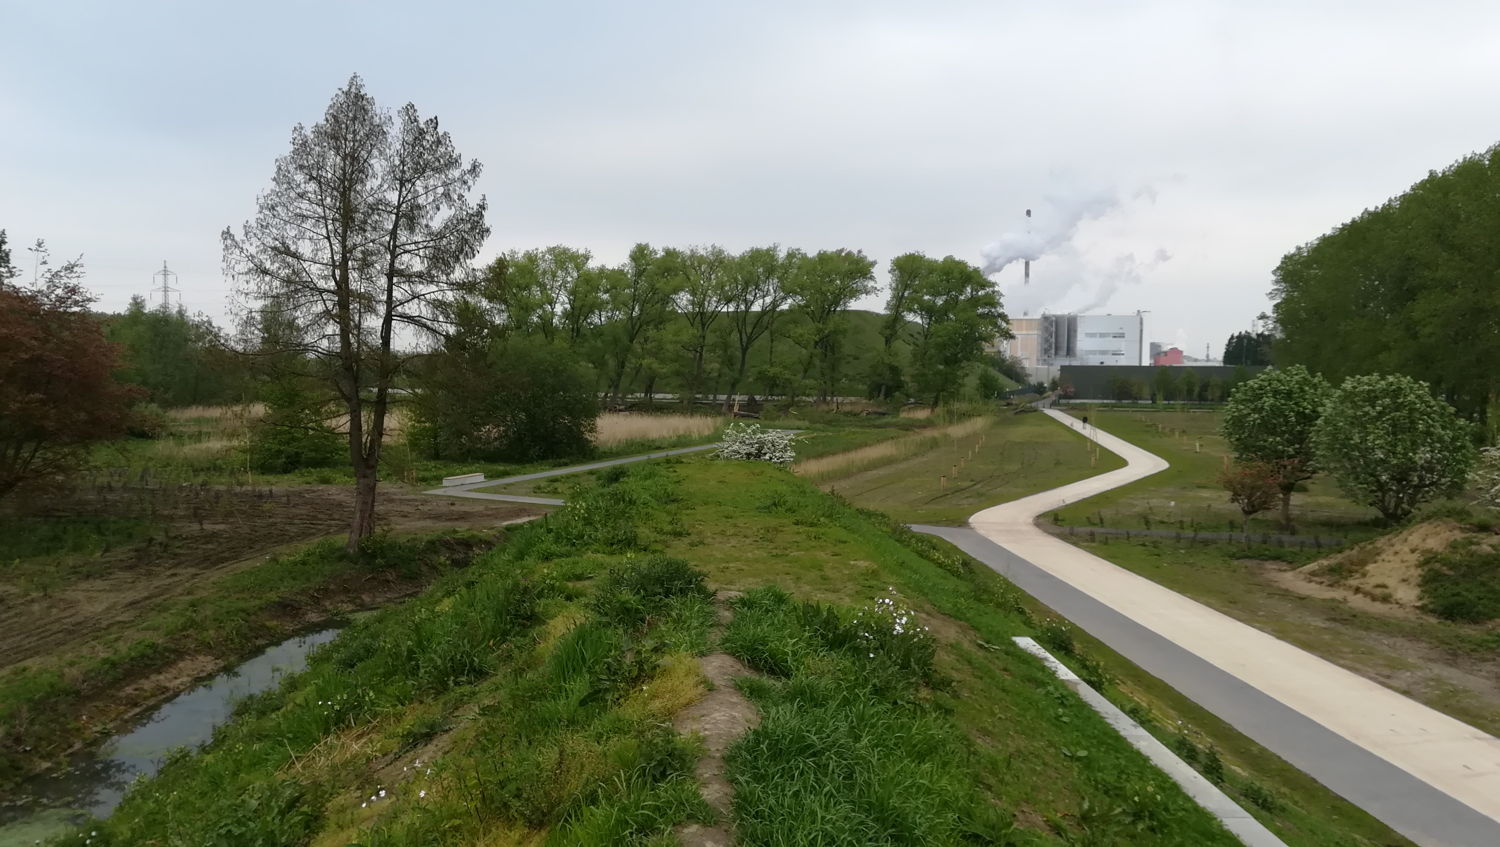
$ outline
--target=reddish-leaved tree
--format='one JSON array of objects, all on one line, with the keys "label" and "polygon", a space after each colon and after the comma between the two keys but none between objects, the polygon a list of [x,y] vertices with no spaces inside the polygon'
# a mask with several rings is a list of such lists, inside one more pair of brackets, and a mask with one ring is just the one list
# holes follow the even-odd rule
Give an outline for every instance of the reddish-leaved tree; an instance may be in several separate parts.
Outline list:
[{"label": "reddish-leaved tree", "polygon": [[24,484],[51,480],[76,468],[90,443],[122,436],[131,413],[129,407],[139,394],[136,388],[118,383],[112,374],[119,366],[117,347],[106,340],[102,326],[88,308],[94,298],[79,284],[81,265],[75,260],[48,272],[35,287],[11,284],[0,275],[0,498]]},{"label": "reddish-leaved tree", "polygon": [[1276,464],[1268,462],[1249,461],[1237,462],[1220,475],[1219,482],[1229,495],[1229,500],[1241,509],[1243,517],[1243,531],[1248,534],[1248,520],[1255,514],[1274,508],[1281,499],[1281,482],[1283,474]]}]

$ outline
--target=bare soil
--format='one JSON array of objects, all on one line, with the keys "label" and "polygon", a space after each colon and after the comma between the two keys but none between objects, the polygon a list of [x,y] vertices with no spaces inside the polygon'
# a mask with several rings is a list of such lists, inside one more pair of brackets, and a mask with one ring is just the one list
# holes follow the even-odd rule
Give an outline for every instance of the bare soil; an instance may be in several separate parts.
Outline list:
[{"label": "bare soil", "polygon": [[[737,659],[719,651],[698,659],[700,670],[710,685],[710,690],[701,699],[677,713],[673,719],[674,729],[681,734],[698,736],[704,744],[704,755],[696,762],[695,771],[701,796],[720,815],[717,825],[684,824],[674,832],[685,847],[727,847],[735,843],[727,823],[731,819],[733,788],[726,778],[724,756],[731,745],[760,722],[759,710],[734,686],[736,678],[756,675]],[[719,630],[728,622],[729,614],[726,603],[740,592],[722,591],[717,594]]]},{"label": "bare soil", "polygon": [[[1358,545],[1295,570],[1272,572],[1272,579],[1279,586],[1311,596],[1342,600],[1361,610],[1403,618],[1428,617],[1419,612],[1421,563],[1427,555],[1445,550],[1460,538],[1479,535],[1450,520],[1434,520]],[[1484,537],[1493,541],[1493,535],[1485,532]]]},{"label": "bare soil", "polygon": [[[125,545],[92,558],[84,575],[57,588],[40,592],[24,583],[0,578],[0,670],[35,657],[76,647],[143,617],[168,600],[194,595],[225,576],[261,563],[271,556],[344,530],[352,513],[352,489],[340,486],[299,486],[231,496],[206,507],[200,498],[190,503],[162,505],[155,515],[163,531],[140,543]],[[389,489],[381,491],[378,514],[382,527],[407,532],[459,527],[490,528],[540,514],[540,509],[528,505],[431,496]],[[360,598],[361,586],[350,586],[352,603],[389,594],[390,586],[365,585],[370,597]],[[113,511],[114,501],[92,499],[80,506],[96,513]]]}]

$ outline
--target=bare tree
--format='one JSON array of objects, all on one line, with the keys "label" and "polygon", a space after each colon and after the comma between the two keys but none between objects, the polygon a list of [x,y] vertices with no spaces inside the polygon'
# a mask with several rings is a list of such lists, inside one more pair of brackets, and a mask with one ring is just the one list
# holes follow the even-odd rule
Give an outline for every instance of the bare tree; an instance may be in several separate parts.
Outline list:
[{"label": "bare tree", "polygon": [[225,268],[257,310],[288,330],[278,340],[278,353],[296,353],[320,364],[348,417],[349,454],[355,477],[355,507],[347,546],[353,551],[374,529],[377,476],[391,390],[406,360],[396,343],[444,333],[443,302],[475,285],[467,268],[488,233],[485,199],[472,203],[468,196],[482,170],[477,160],[465,162],[434,117],[423,121],[411,103],[395,117],[378,107],[356,75],[334,96],[321,123],[294,128],[290,151],[277,160],[271,188],[258,198],[256,215],[237,237],[228,227],[223,234]]}]

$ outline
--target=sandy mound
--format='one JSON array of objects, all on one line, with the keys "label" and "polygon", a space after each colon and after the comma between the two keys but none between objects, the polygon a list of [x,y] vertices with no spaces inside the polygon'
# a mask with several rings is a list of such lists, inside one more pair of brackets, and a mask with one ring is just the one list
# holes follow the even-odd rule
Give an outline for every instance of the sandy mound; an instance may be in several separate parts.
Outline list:
[{"label": "sandy mound", "polygon": [[1289,587],[1317,596],[1330,596],[1330,592],[1348,592],[1361,597],[1415,609],[1420,603],[1420,563],[1428,554],[1445,550],[1455,541],[1472,533],[1451,520],[1434,520],[1361,544],[1288,573],[1282,583]]}]

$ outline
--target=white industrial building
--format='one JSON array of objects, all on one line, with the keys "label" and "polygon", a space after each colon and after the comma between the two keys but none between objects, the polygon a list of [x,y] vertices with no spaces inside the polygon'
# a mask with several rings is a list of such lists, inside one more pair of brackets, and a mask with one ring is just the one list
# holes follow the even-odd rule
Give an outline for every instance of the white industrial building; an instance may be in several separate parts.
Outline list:
[{"label": "white industrial building", "polygon": [[1122,365],[1139,366],[1147,363],[1144,357],[1143,312],[1123,315],[1104,314],[1096,315],[1048,314],[1033,318],[1013,318],[1009,324],[1014,338],[1001,342],[1001,349],[1009,355],[1020,360],[1038,382],[1046,382],[1057,375],[1057,369],[1064,365]]}]

